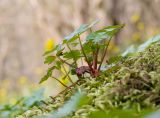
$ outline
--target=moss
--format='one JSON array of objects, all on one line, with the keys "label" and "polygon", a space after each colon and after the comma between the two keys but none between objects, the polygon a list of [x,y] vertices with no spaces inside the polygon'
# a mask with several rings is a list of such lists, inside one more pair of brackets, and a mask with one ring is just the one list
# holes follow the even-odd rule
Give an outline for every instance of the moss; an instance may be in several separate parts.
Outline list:
[{"label": "moss", "polygon": [[[88,105],[84,105],[80,108],[68,116],[69,118],[73,117],[74,118],[86,118],[91,112],[100,110],[113,109],[115,108],[126,109],[136,108],[139,112],[142,109],[150,107],[148,108],[158,109],[160,106],[160,74],[160,44],[159,42],[149,46],[146,50],[135,55],[129,57],[118,64],[118,68],[113,71],[109,71],[110,75],[106,74],[107,76],[100,79],[91,79],[93,80],[86,79],[85,82],[81,82],[79,86],[84,89],[87,93],[87,95],[91,100]],[[54,101],[51,100],[53,99],[47,100],[47,105],[32,108],[32,109],[27,111],[23,114],[17,117],[18,118],[30,118],[33,116],[44,114],[57,109],[58,108],[63,105],[64,102],[69,99],[76,89],[76,87],[72,89],[72,92],[65,92],[56,97]],[[107,73],[107,69],[105,73]]]}]

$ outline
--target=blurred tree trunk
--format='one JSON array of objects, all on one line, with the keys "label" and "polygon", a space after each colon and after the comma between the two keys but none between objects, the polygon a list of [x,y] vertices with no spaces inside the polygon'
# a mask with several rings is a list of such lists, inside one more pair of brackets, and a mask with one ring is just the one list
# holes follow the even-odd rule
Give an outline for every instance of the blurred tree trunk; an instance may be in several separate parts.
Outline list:
[{"label": "blurred tree trunk", "polygon": [[14,80],[18,78],[22,75],[24,75],[30,78],[40,78],[42,75],[38,75],[36,70],[40,68],[44,68],[42,55],[44,51],[43,46],[46,39],[53,37],[56,41],[56,42],[60,42],[61,39],[83,23],[87,23],[97,18],[102,21],[97,25],[97,28],[106,25],[118,24],[123,23],[127,25],[120,34],[116,38],[116,42],[123,45],[120,40],[126,41],[135,38],[141,38],[143,39],[155,33],[153,32],[159,31],[160,21],[160,16],[159,12],[160,4],[160,0],[122,0],[124,1],[116,0],[13,0],[15,1],[7,0],[1,0],[0,5],[0,69],[0,79],[10,78]]}]

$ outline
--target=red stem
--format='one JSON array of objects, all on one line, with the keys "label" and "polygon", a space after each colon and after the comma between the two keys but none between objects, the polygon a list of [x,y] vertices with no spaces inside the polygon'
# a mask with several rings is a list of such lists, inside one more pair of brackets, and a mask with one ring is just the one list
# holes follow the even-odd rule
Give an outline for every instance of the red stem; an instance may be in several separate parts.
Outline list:
[{"label": "red stem", "polygon": [[98,49],[98,45],[97,43],[96,52],[94,54],[94,61],[93,65],[94,69],[97,69],[97,65],[98,57],[99,47]]}]

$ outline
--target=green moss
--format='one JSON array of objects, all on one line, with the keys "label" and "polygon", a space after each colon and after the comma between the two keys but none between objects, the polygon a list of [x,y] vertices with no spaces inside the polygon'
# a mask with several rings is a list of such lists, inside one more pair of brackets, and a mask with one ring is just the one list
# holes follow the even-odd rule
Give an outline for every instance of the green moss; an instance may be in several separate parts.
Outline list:
[{"label": "green moss", "polygon": [[[83,106],[68,116],[70,118],[86,118],[91,112],[101,110],[109,110],[117,108],[124,109],[133,109],[133,108],[139,111],[142,109],[149,108],[158,109],[160,106],[160,44],[159,42],[149,46],[146,50],[135,55],[131,56],[127,58],[121,62],[117,64],[118,68],[114,69],[114,71],[110,71],[109,70],[110,74],[105,74],[108,75],[100,79],[99,78],[90,80],[88,78],[84,81],[79,83],[79,87],[83,88],[86,91],[87,95],[90,99],[90,100],[89,104]],[[23,114],[22,115],[17,117],[18,118],[30,118],[34,116],[41,115],[55,110],[63,105],[65,101],[67,101],[70,97],[75,91],[77,87],[76,87],[72,89],[72,93],[67,91],[57,97],[56,97],[54,101],[51,99],[47,100],[47,105],[32,108],[32,109],[27,111]],[[108,73],[107,69],[104,73]]]}]

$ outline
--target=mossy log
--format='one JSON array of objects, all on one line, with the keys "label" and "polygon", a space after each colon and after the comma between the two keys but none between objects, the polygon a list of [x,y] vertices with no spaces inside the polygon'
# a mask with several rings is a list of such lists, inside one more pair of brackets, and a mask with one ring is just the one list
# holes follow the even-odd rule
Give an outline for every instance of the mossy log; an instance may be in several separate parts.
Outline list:
[{"label": "mossy log", "polygon": [[54,101],[51,99],[46,100],[46,104],[38,107],[36,106],[27,111],[21,115],[16,118],[31,118],[35,116],[45,114],[58,109],[60,107],[74,94],[75,90],[79,87],[83,88],[86,92],[88,97],[90,98],[90,102],[86,105],[84,105],[66,117],[73,118],[86,118],[91,112],[101,110],[112,109],[116,108],[125,109],[131,109],[135,107],[139,110],[147,108],[159,109],[160,105],[160,42],[156,43],[152,44],[142,52],[137,53],[124,59],[124,60],[120,62],[115,66],[119,67],[113,70],[114,71],[109,71],[108,75],[108,70],[104,71],[106,72],[105,76],[95,79],[85,79],[84,81],[77,83],[80,84],[74,87],[69,91],[66,91],[56,97]]}]

